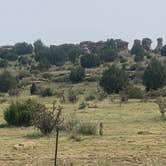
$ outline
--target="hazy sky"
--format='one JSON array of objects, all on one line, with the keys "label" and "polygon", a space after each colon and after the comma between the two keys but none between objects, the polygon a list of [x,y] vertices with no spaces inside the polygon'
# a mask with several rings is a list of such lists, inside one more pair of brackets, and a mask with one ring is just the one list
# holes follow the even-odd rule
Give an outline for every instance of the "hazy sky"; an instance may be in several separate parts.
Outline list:
[{"label": "hazy sky", "polygon": [[166,0],[0,0],[0,44],[11,44],[20,41],[32,42],[37,39],[42,39],[47,44],[55,44],[68,43],[72,42],[77,43],[84,40],[92,40],[96,41],[101,40],[105,40],[108,38],[120,38],[132,42],[136,38],[150,37],[155,40],[158,37],[162,37],[166,40]]}]

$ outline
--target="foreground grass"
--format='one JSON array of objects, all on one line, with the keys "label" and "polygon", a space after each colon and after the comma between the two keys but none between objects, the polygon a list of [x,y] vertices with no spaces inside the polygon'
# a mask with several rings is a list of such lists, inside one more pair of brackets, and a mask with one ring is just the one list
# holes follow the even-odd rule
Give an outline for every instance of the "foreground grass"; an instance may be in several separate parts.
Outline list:
[{"label": "foreground grass", "polygon": [[[98,108],[87,108],[84,110],[78,110],[79,103],[74,105],[70,104],[64,104],[64,114],[70,114],[74,112],[81,120],[96,122],[98,123],[103,122],[104,126],[104,136],[95,135],[97,136],[82,136],[81,142],[76,142],[70,139],[68,135],[62,132],[60,133],[59,148],[59,157],[61,164],[59,165],[69,165],[72,163],[77,166],[81,165],[117,166],[156,165],[166,165],[166,122],[161,121],[157,105],[153,103],[141,103],[140,101],[132,100],[128,103],[121,106],[117,103],[112,103],[108,100],[95,102]],[[44,137],[32,127],[28,128],[11,128],[4,125],[5,123],[3,119],[3,110],[10,102],[8,99],[5,103],[1,104],[0,119],[0,166],[30,165],[34,166],[39,165],[53,165],[54,151],[54,145],[55,139],[53,134],[49,137]],[[37,145],[32,149],[17,150],[13,148],[14,145],[25,141],[33,141]],[[35,98],[50,107],[54,98]]]}]

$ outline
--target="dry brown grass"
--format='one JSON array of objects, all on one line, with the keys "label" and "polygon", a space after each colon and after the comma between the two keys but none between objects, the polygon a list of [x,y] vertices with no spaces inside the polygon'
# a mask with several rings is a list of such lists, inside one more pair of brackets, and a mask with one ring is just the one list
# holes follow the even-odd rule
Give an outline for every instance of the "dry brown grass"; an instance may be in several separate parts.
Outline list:
[{"label": "dry brown grass", "polygon": [[[157,105],[153,103],[142,103],[135,100],[131,100],[126,104],[122,104],[121,108],[118,103],[112,103],[108,100],[101,101],[103,102],[97,101],[98,108],[87,108],[82,111],[76,111],[77,116],[82,119],[99,123],[102,122],[104,126],[104,136],[83,136],[81,142],[75,142],[69,139],[68,135],[64,133],[60,132],[59,149],[59,159],[65,164],[72,162],[76,165],[106,165],[105,163],[98,164],[96,163],[107,161],[107,165],[117,166],[156,165],[166,165],[166,122],[161,121]],[[10,102],[11,98],[9,98],[6,103],[1,104],[0,121],[0,166],[39,165],[52,165],[54,153],[54,134],[49,137],[44,137],[32,127],[28,128],[11,128],[4,125],[3,114],[3,110]],[[36,143],[35,148],[16,150],[13,145],[27,141],[31,141]],[[64,114],[68,114],[71,113],[78,108],[79,103],[75,104],[64,104]],[[55,97],[49,98],[43,98],[33,97],[51,108],[51,104]],[[11,99],[14,100],[22,99],[23,97],[13,98]]]}]

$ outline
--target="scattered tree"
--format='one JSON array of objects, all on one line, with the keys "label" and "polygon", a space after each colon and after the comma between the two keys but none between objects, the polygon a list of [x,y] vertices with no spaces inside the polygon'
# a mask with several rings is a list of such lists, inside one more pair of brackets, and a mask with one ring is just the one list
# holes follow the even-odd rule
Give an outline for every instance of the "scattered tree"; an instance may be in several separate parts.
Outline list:
[{"label": "scattered tree", "polygon": [[92,54],[85,54],[87,55],[83,55],[80,60],[81,62],[81,66],[85,68],[87,68],[98,67],[100,64],[100,59],[98,55]]},{"label": "scattered tree", "polygon": [[85,69],[80,66],[78,66],[73,68],[72,67],[70,74],[70,79],[72,82],[73,83],[77,83],[83,80],[85,76]]},{"label": "scattered tree", "polygon": [[100,85],[103,89],[103,90],[109,94],[114,93],[119,93],[119,91],[120,91],[128,85],[128,75],[125,71],[125,70],[115,67],[117,66],[113,66],[103,72],[103,74],[100,80]]},{"label": "scattered tree", "polygon": [[8,61],[5,59],[0,59],[0,68],[4,68],[8,67]]},{"label": "scattered tree", "polygon": [[4,112],[4,118],[7,122],[9,125],[18,126],[31,126],[33,121],[33,119],[36,115],[36,111],[37,112],[44,106],[34,101],[29,99],[29,100],[24,101],[20,102],[12,103]]},{"label": "scattered tree", "polygon": [[154,90],[158,90],[156,89],[163,87],[165,85],[166,81],[166,69],[164,65],[159,61],[155,59],[152,59],[151,63],[149,64],[144,73],[143,78],[143,83],[145,86],[147,91],[152,90],[150,89]]},{"label": "scattered tree", "polygon": [[166,45],[162,47],[164,48],[161,49],[161,54],[162,56],[166,56]]},{"label": "scattered tree", "polygon": [[23,43],[16,43],[14,47],[15,52],[18,56],[19,55],[29,54],[33,52],[33,46],[32,45],[25,42],[21,42]]},{"label": "scattered tree", "polygon": [[35,83],[32,83],[31,88],[30,86],[30,91],[31,95],[33,95],[37,94],[38,90]]},{"label": "scattered tree", "polygon": [[8,90],[16,88],[17,84],[16,78],[11,75],[8,71],[5,71],[1,73],[0,76],[0,91],[3,92],[8,92]]},{"label": "scattered tree", "polygon": [[110,49],[103,49],[100,56],[101,57],[101,61],[102,60],[105,62],[111,62],[115,60],[118,54],[117,51],[109,48]]}]

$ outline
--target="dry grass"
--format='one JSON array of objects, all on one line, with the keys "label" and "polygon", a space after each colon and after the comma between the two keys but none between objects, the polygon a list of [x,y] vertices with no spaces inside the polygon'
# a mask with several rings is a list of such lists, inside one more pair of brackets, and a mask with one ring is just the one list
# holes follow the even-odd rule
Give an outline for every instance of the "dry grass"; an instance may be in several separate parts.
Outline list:
[{"label": "dry grass", "polygon": [[[103,121],[104,127],[104,136],[83,136],[81,142],[75,142],[69,139],[68,135],[64,133],[60,133],[59,148],[59,159],[64,162],[59,165],[69,165],[71,162],[78,166],[81,165],[94,165],[105,166],[109,165],[116,166],[127,166],[148,165],[146,166],[155,165],[166,165],[166,122],[161,121],[157,105],[153,103],[142,103],[135,100],[131,100],[126,104],[119,105],[119,103],[112,103],[108,100],[97,102],[97,108],[87,108],[83,110],[75,112],[80,119],[82,119],[99,123]],[[2,166],[37,165],[53,165],[54,149],[54,134],[49,137],[43,137],[39,132],[32,128],[11,128],[4,125],[5,123],[3,119],[3,109],[9,104],[11,100],[23,99],[28,97],[20,97],[18,98],[8,98],[6,103],[1,104],[0,119],[0,165]],[[36,145],[34,149],[27,149],[17,150],[13,148],[15,144],[26,141],[33,141]],[[79,103],[74,105],[70,104],[64,104],[64,114],[68,114],[77,110]],[[50,107],[54,97],[50,98],[43,98],[33,97]]]}]

